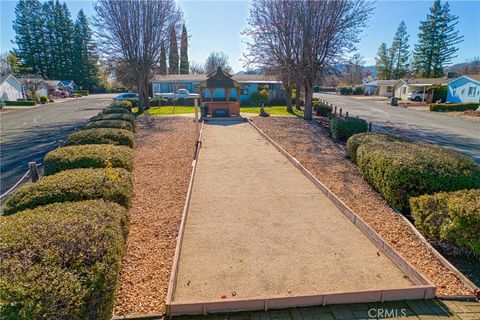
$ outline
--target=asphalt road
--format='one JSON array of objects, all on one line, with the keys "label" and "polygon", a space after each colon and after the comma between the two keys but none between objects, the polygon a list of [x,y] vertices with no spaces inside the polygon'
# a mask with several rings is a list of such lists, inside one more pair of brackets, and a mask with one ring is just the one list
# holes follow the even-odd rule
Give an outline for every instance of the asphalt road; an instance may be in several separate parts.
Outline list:
[{"label": "asphalt road", "polygon": [[406,136],[413,139],[441,145],[445,147],[451,148],[468,155],[480,163],[480,122],[458,118],[450,115],[422,110],[418,110],[388,106],[385,102],[366,100],[336,95],[314,93],[314,96],[329,102],[338,107],[343,109],[344,112],[348,111],[350,116],[358,116],[365,119],[370,122],[373,122],[373,131],[388,132]]},{"label": "asphalt road", "polygon": [[111,102],[114,95],[107,94],[91,95],[68,101],[64,101],[28,109],[5,112],[0,115],[0,187],[1,193],[9,189],[28,169],[28,162],[33,161],[43,164],[43,159],[46,153],[59,146],[60,141],[65,140],[69,133],[79,128],[91,117],[97,114]]}]

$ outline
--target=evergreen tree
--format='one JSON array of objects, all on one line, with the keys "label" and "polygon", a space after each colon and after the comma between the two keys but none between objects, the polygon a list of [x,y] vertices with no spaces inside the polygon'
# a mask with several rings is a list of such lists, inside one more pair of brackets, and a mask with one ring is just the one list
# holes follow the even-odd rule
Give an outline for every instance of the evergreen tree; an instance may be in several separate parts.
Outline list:
[{"label": "evergreen tree", "polygon": [[169,59],[169,74],[178,74],[179,72],[179,57],[177,39],[175,28],[172,24],[170,31],[170,38]]},{"label": "evergreen tree", "polygon": [[375,58],[376,62],[375,66],[377,70],[377,78],[382,79],[391,79],[393,71],[393,61],[392,50],[388,48],[387,47],[386,43],[382,43],[379,48],[377,53],[377,57]]},{"label": "evergreen tree", "polygon": [[408,45],[409,36],[407,32],[406,26],[404,21],[402,21],[399,26],[395,34],[392,45],[391,49],[393,57],[394,57],[392,75],[394,79],[399,79],[405,75],[408,71],[409,49],[409,43]]},{"label": "evergreen tree", "polygon": [[92,38],[92,31],[89,26],[88,19],[83,10],[79,10],[74,26],[75,34],[74,32],[73,53],[73,69],[76,71],[72,78],[81,88],[90,89],[98,85],[99,74],[98,67],[98,56],[96,50],[96,45]]},{"label": "evergreen tree", "polygon": [[161,47],[160,56],[160,65],[159,70],[160,74],[165,75],[167,74],[167,61],[165,45],[162,43]]},{"label": "evergreen tree", "polygon": [[444,68],[450,64],[452,59],[456,57],[455,53],[458,51],[457,44],[463,41],[463,36],[460,36],[458,32],[455,28],[458,23],[458,17],[451,14],[448,2],[442,5],[441,0],[435,0],[431,8],[426,20],[421,22],[418,35],[419,43],[415,45],[414,52],[414,57],[415,71],[420,75],[424,77],[439,77],[444,75]]},{"label": "evergreen tree", "polygon": [[42,6],[39,0],[20,0],[17,4],[15,10],[15,19],[13,23],[13,29],[16,31],[15,42],[18,47],[14,51],[20,60],[21,66],[29,73],[45,76],[45,71],[47,63],[45,51],[46,47],[44,41],[43,32],[44,24],[42,12]]},{"label": "evergreen tree", "polygon": [[189,70],[188,49],[188,37],[186,27],[183,23],[181,39],[180,56],[180,74],[189,74]]}]

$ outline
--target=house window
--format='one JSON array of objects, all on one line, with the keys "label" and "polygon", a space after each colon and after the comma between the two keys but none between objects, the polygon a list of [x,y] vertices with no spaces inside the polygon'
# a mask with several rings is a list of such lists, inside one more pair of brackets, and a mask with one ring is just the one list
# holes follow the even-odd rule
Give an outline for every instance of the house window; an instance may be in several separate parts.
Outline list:
[{"label": "house window", "polygon": [[241,95],[248,95],[248,90],[247,86],[242,86],[241,89]]},{"label": "house window", "polygon": [[468,94],[468,96],[475,96],[476,94],[476,87],[469,87]]},{"label": "house window", "polygon": [[404,86],[402,90],[404,95],[405,93],[406,95],[406,92],[407,88]]},{"label": "house window", "polygon": [[387,87],[387,93],[391,93],[392,91],[392,87],[388,86]]}]

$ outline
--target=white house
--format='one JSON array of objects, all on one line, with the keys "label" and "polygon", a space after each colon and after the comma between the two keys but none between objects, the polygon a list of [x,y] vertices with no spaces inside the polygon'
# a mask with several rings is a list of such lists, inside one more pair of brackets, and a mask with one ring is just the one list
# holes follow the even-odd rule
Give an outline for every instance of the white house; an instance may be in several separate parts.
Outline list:
[{"label": "white house", "polygon": [[397,80],[375,80],[370,82],[363,84],[364,90],[365,93],[369,95],[375,95],[387,97],[392,97],[393,93],[393,88],[394,86],[397,82]]},{"label": "white house", "polygon": [[452,103],[457,103],[480,102],[480,75],[463,75],[447,83],[447,89],[448,87],[447,96],[447,102]]},{"label": "white house", "polygon": [[421,91],[427,93],[427,88],[434,84],[439,84],[446,85],[447,81],[447,78],[411,78],[409,79],[403,79],[397,80],[394,86],[394,97],[407,101],[408,99],[408,95],[410,92]]},{"label": "white house", "polygon": [[4,101],[15,101],[18,99],[24,99],[25,97],[24,91],[23,89],[22,82],[12,74],[4,75],[0,76],[0,99]]}]

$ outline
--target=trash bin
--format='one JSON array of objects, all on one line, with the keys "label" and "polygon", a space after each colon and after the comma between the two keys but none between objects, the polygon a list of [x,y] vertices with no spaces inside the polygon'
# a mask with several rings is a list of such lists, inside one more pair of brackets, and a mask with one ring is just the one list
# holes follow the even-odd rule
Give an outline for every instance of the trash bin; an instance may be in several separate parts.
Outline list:
[{"label": "trash bin", "polygon": [[207,116],[207,107],[206,105],[202,105],[201,107],[200,105],[201,117],[202,118],[208,117]]},{"label": "trash bin", "polygon": [[398,106],[398,98],[392,97],[391,102],[391,106]]}]

